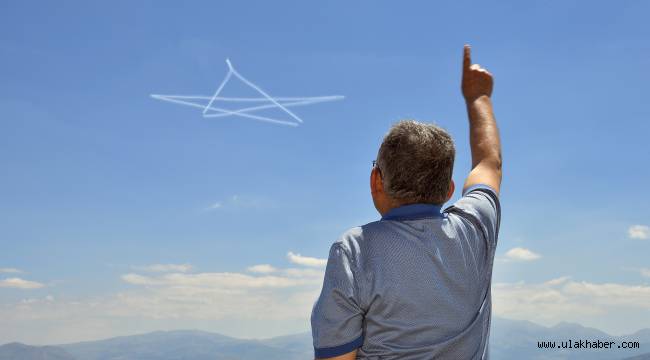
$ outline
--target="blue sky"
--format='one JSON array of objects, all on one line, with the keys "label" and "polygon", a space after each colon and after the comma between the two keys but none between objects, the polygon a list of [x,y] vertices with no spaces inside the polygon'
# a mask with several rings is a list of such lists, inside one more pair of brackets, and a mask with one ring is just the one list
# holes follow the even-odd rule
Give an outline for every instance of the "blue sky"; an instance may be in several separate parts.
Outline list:
[{"label": "blue sky", "polygon": [[[16,340],[37,343],[76,341],[159,329],[198,328],[244,337],[272,336],[308,330],[308,311],[318,291],[328,247],[347,228],[377,219],[367,187],[370,167],[382,138],[392,123],[405,117],[434,122],[451,131],[458,151],[453,180],[460,185],[469,169],[467,121],[459,86],[462,44],[473,45],[473,60],[495,74],[494,106],[501,131],[505,163],[502,196],[503,218],[494,276],[495,315],[551,325],[563,320],[577,322],[618,334],[632,332],[650,323],[650,195],[644,189],[650,178],[648,137],[650,114],[645,99],[650,78],[650,30],[645,17],[650,7],[645,1],[593,2],[408,3],[348,2],[176,2],[46,3],[7,1],[0,4],[0,244],[0,315],[12,326],[0,330],[0,343]],[[274,96],[344,95],[346,100],[293,108],[305,123],[297,127],[280,126],[242,118],[203,119],[199,110],[150,99],[151,93],[211,95],[226,73],[225,58],[230,58],[239,72]],[[224,91],[225,96],[258,96],[234,80]]]}]

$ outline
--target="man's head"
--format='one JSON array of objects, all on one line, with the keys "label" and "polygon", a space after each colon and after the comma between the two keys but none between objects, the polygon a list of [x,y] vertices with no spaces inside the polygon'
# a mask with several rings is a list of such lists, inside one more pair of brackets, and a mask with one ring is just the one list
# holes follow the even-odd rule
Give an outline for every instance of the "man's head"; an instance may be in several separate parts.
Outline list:
[{"label": "man's head", "polygon": [[403,205],[417,203],[437,204],[441,205],[452,197],[454,189],[452,174],[455,155],[455,150],[452,138],[446,131],[436,125],[421,123],[410,120],[404,120],[393,125],[381,144],[377,157],[376,164],[371,173],[371,192],[375,206],[382,215],[390,209]]}]

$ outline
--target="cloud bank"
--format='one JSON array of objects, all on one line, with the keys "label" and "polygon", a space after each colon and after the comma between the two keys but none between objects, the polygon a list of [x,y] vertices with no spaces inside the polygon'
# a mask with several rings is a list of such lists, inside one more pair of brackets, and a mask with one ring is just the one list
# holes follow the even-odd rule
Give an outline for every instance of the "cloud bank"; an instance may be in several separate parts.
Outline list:
[{"label": "cloud bank", "polygon": [[584,281],[575,281],[566,276],[541,283],[494,283],[492,289],[494,314],[502,317],[532,321],[547,325],[553,325],[562,321],[575,322],[601,328],[616,333],[629,333],[650,323],[650,286],[642,285],[631,285],[615,283],[596,283]]},{"label": "cloud bank", "polygon": [[[0,303],[0,317],[6,325],[0,331],[0,342],[17,341],[35,342],[37,338],[48,344],[102,338],[134,332],[135,325],[138,332],[185,327],[198,328],[243,337],[267,337],[309,330],[310,311],[321,289],[326,260],[308,257],[289,251],[287,258],[289,262],[300,266],[283,268],[265,264],[252,265],[241,272],[183,272],[183,266],[175,272],[141,270],[119,275],[126,288],[113,294],[73,298],[62,296],[24,299],[18,302]],[[629,333],[650,323],[650,286],[607,282],[601,283],[575,280],[567,276],[538,283],[516,282],[495,282],[492,287],[494,316],[528,320],[551,326],[562,321],[576,322],[615,333]],[[2,281],[4,287],[39,288],[44,284],[13,278]],[[527,252],[517,251],[513,258],[532,259]]]}]

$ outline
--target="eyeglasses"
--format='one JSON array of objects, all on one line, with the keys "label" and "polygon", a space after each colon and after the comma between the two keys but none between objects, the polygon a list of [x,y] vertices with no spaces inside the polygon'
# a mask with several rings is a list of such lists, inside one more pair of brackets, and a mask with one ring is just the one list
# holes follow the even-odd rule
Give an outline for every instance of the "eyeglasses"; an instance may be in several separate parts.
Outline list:
[{"label": "eyeglasses", "polygon": [[377,168],[378,171],[381,177],[381,169],[378,167],[377,162],[378,161],[374,160],[372,162],[372,166],[373,168]]}]

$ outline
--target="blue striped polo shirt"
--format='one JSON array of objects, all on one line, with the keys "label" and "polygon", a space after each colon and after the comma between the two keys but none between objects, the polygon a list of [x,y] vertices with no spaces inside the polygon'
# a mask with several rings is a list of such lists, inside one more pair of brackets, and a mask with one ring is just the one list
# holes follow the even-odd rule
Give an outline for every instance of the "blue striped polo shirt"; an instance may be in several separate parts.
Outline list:
[{"label": "blue striped polo shirt", "polygon": [[322,290],[312,309],[311,318],[313,342],[316,358],[334,357],[357,349],[357,359],[377,360],[400,359],[488,359],[488,344],[491,314],[491,277],[500,219],[500,206],[498,197],[493,189],[485,185],[476,185],[465,190],[461,199],[442,211],[440,206],[427,204],[411,204],[392,209],[379,220],[346,231],[330,248]]}]

